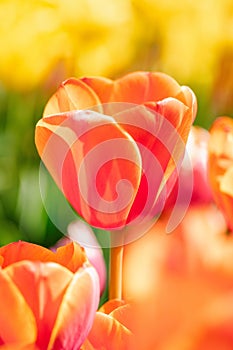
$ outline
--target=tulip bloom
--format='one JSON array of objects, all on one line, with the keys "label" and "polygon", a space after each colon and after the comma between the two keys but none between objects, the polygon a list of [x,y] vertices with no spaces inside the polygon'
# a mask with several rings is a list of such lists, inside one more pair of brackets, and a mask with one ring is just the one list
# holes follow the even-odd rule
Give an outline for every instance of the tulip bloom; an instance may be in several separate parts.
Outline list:
[{"label": "tulip bloom", "polygon": [[0,344],[6,349],[20,349],[29,350],[34,349],[47,350],[51,349],[58,350],[62,349],[73,350],[78,350],[85,339],[92,325],[99,300],[99,286],[97,273],[93,267],[89,265],[84,251],[79,245],[72,243],[58,249],[56,253],[37,245],[24,242],[16,242],[0,248],[0,301],[1,305],[0,322]]},{"label": "tulip bloom", "polygon": [[233,231],[233,219],[232,215],[233,209],[233,120],[229,117],[219,117],[213,124],[210,130],[209,153],[209,175],[210,183],[215,201],[224,214],[230,230]]},{"label": "tulip bloom", "polygon": [[187,137],[196,114],[196,99],[192,91],[188,87],[180,86],[173,78],[161,73],[136,72],[127,75],[115,81],[100,77],[96,77],[76,79],[72,78],[62,83],[58,90],[50,99],[45,108],[43,117],[36,126],[35,140],[38,151],[43,161],[59,187],[75,210],[91,225],[106,229],[120,229],[131,223],[137,224],[146,218],[150,219],[161,210],[161,204],[172,187],[173,183],[166,188],[167,181],[173,174],[183,156],[185,144]]}]

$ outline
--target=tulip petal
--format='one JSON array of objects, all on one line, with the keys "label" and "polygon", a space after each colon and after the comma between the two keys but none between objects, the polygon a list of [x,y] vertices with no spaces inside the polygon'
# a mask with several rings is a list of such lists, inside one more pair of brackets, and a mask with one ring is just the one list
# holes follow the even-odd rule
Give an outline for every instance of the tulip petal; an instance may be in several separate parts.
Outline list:
[{"label": "tulip petal", "polygon": [[101,349],[110,350],[119,350],[117,349],[125,350],[130,350],[136,348],[132,347],[133,339],[132,333],[123,325],[117,320],[110,316],[100,312],[97,312],[95,318],[92,328],[88,336],[81,349],[83,350],[87,350],[91,349],[96,350],[103,350]]},{"label": "tulip petal", "polygon": [[80,111],[63,115],[64,121],[61,119],[61,115],[44,118],[37,124],[36,133],[36,145],[41,157],[57,184],[76,211],[85,218],[87,222],[94,226],[105,228],[123,227],[139,187],[141,175],[141,157],[137,146],[133,139],[117,124],[113,118],[91,111]]},{"label": "tulip petal", "polygon": [[25,345],[26,344],[16,343],[14,344],[9,344],[11,345],[7,344],[2,346],[0,346],[0,350],[41,350],[38,347],[33,344]]},{"label": "tulip petal", "polygon": [[132,326],[132,316],[134,315],[129,304],[122,300],[114,299],[105,303],[96,314],[94,322],[91,330],[86,340],[81,348],[83,350],[99,350],[104,349],[109,350],[122,349],[127,350],[136,349],[135,339],[129,327]]},{"label": "tulip petal", "polygon": [[67,288],[72,279],[73,275],[69,270],[55,263],[44,263],[27,261],[23,261],[11,265],[6,268],[4,272],[9,276],[23,296],[27,304],[34,314],[37,326],[38,332],[36,344],[42,349],[47,349],[47,347],[59,308]]},{"label": "tulip petal", "polygon": [[79,79],[71,78],[61,84],[59,88],[56,93],[52,96],[46,105],[44,111],[43,116],[45,117],[50,115],[69,111],[74,110],[86,109],[95,106],[100,105],[100,101],[94,91],[91,89]]},{"label": "tulip petal", "polygon": [[21,241],[17,241],[19,242],[14,242],[9,244],[2,247],[0,247],[0,257],[3,262],[2,263],[2,267],[4,268],[9,265],[22,260],[41,261],[52,261],[53,259],[53,254],[50,250],[38,245],[32,243]]},{"label": "tulip petal", "polygon": [[112,299],[103,304],[99,310],[98,311],[103,313],[105,314],[109,314],[116,309],[121,306],[125,305],[127,303],[123,300],[117,299]]},{"label": "tulip petal", "polygon": [[54,261],[61,265],[65,266],[67,268],[72,272],[76,272],[80,267],[82,267],[85,262],[87,262],[87,257],[84,248],[83,248],[79,245],[73,242],[71,242],[67,244],[67,245],[59,247],[56,252]]},{"label": "tulip petal", "polygon": [[184,103],[185,105],[189,107],[189,108],[192,112],[192,122],[193,122],[196,116],[197,110],[197,101],[196,97],[194,93],[189,87],[185,86],[181,86],[181,91],[174,97]]},{"label": "tulip petal", "polygon": [[98,96],[101,102],[101,103],[112,102],[124,102],[129,103],[142,104],[148,101],[159,101],[169,96],[174,97],[180,92],[180,86],[174,79],[164,73],[156,72],[143,72],[139,71],[139,72],[130,73],[115,81],[99,77],[84,78],[80,79],[91,88]]},{"label": "tulip petal", "polygon": [[[143,174],[137,195],[128,217],[128,222],[130,222],[139,215],[146,217],[149,213],[152,216],[161,210],[158,199],[163,186],[172,173],[181,163],[185,149],[185,144],[182,137],[186,138],[191,127],[191,113],[187,106],[181,102],[173,98],[168,98],[158,102],[149,102],[142,106],[133,107],[124,111],[113,115],[115,119],[137,143],[142,159]],[[165,188],[167,196],[175,182],[175,177],[174,181],[169,183],[169,188]]]},{"label": "tulip petal", "polygon": [[57,350],[61,349],[72,350],[79,350],[91,328],[99,301],[99,283],[97,274],[94,268],[89,266],[85,266],[73,275],[74,276],[64,295],[63,300],[58,313],[55,325],[52,332],[48,350]]},{"label": "tulip petal", "polygon": [[114,82],[110,79],[104,77],[100,77],[96,76],[98,77],[85,77],[80,79],[81,81],[91,88],[91,90],[95,92],[99,99],[101,103],[106,103],[110,102],[111,99],[110,98],[112,91]]},{"label": "tulip petal", "polygon": [[28,304],[21,293],[8,274],[6,270],[0,270],[0,275],[0,338],[4,343],[8,344],[16,342],[22,342],[31,343],[35,342],[37,335],[37,331],[36,322],[33,314]]},{"label": "tulip petal", "polygon": [[100,290],[101,294],[104,290],[106,285],[106,278],[107,273],[106,268],[103,252],[97,239],[93,231],[90,226],[82,220],[75,220],[69,224],[67,229],[68,237],[72,240],[80,244],[85,246],[85,251],[89,261],[95,268],[98,274],[100,283]]}]

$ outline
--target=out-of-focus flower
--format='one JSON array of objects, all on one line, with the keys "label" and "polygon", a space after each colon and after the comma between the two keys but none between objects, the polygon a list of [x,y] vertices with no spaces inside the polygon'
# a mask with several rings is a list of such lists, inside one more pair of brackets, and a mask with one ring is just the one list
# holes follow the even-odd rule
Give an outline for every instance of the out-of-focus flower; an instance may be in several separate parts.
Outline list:
[{"label": "out-of-focus flower", "polygon": [[86,340],[80,350],[116,350],[114,349],[129,350],[136,349],[136,345],[134,335],[128,327],[132,321],[132,314],[129,303],[128,305],[123,301],[113,299],[104,304],[101,308],[97,313],[91,330]]},{"label": "out-of-focus flower", "polygon": [[38,123],[36,129],[35,140],[38,151],[43,161],[58,185],[74,208],[87,222],[94,226],[111,229],[121,228],[130,223],[153,217],[158,211],[159,198],[162,197],[164,188],[169,192],[170,188],[166,189],[166,184],[183,155],[186,140],[196,113],[196,97],[188,87],[181,86],[172,78],[162,73],[136,72],[127,75],[115,81],[100,77],[96,77],[77,79],[72,78],[64,82],[46,105],[43,118]]},{"label": "out-of-focus flower", "polygon": [[[191,160],[191,163],[193,175],[193,189],[191,201],[191,204],[204,203],[208,203],[212,201],[212,196],[210,186],[208,182],[207,169],[208,150],[209,134],[207,130],[200,127],[196,126],[192,127],[187,143],[187,153]],[[187,170],[186,177],[186,182],[188,182],[188,177],[189,175]],[[185,159],[184,161],[184,173],[185,171]],[[182,184],[182,186],[186,184]]]},{"label": "out-of-focus flower", "polygon": [[84,250],[77,244],[71,243],[63,247],[58,248],[56,253],[37,245],[24,242],[16,242],[0,248],[0,261],[1,265],[0,276],[0,299],[1,303],[0,326],[0,344],[10,348],[14,347],[20,349],[33,349],[37,347],[41,350],[58,349],[79,349],[91,328],[99,300],[99,283],[96,271],[88,262]]},{"label": "out-of-focus flower", "polygon": [[209,152],[209,174],[210,184],[213,191],[213,195],[216,203],[222,211],[226,218],[230,230],[233,231],[233,219],[232,215],[233,207],[233,120],[229,117],[218,117],[211,127],[210,131]]},{"label": "out-of-focus flower", "polygon": [[[141,349],[182,350],[199,350],[203,347],[199,346],[202,340],[206,342],[208,333],[213,335],[215,327],[221,334],[223,344],[227,343],[229,350],[232,339],[229,335],[232,331],[233,309],[223,302],[225,296],[229,301],[233,297],[232,293],[233,283],[233,268],[231,263],[233,251],[233,239],[225,234],[226,224],[221,213],[212,205],[191,207],[182,222],[173,234],[165,235],[166,219],[160,219],[147,235],[126,246],[124,252],[123,279],[123,297],[126,302],[131,300],[139,304],[137,311],[139,321],[136,329],[141,343]],[[210,338],[208,343],[212,344]]]},{"label": "out-of-focus flower", "polygon": [[88,259],[90,263],[94,266],[98,274],[100,283],[100,294],[104,291],[106,284],[106,267],[104,259],[102,250],[97,240],[93,231],[90,226],[83,221],[78,220],[70,223],[67,230],[67,236],[59,240],[56,244],[52,249],[60,247],[73,241],[79,243],[80,245],[85,247],[85,251]]},{"label": "out-of-focus flower", "polygon": [[[180,171],[179,176],[166,202],[165,211],[169,208],[171,209],[174,205],[183,205],[186,200],[186,195],[192,191],[192,194],[190,200],[190,205],[198,204],[209,203],[213,200],[210,186],[208,181],[207,168],[208,152],[208,148],[209,134],[207,130],[198,126],[192,126],[189,135],[187,142],[186,149],[186,153],[183,161],[181,167]],[[178,192],[179,190],[179,186],[182,186],[183,196],[179,199],[179,203],[176,203]]]},{"label": "out-of-focus flower", "polygon": [[[0,74],[1,80],[6,86],[20,90],[28,90],[40,85],[49,84],[54,88],[57,84],[68,76],[75,74],[101,74],[110,75],[122,70],[131,61],[134,50],[133,39],[134,20],[129,0],[114,0],[110,2],[99,0],[92,2],[85,0],[49,0],[37,1],[23,0],[19,3],[15,0],[2,0],[0,4],[0,26],[1,48],[4,53],[0,58]],[[124,55],[118,55],[123,49]],[[116,61],[115,56],[119,56]],[[12,68],[17,66],[17,70]]]}]

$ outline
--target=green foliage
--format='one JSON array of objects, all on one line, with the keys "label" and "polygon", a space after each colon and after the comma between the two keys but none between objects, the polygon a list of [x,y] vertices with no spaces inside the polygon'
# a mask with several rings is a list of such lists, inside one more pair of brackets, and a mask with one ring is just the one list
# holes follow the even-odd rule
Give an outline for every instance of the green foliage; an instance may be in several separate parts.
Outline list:
[{"label": "green foliage", "polygon": [[[20,239],[46,245],[53,244],[61,234],[51,223],[48,218],[44,209],[40,194],[39,185],[38,172],[40,161],[34,143],[34,130],[36,122],[41,116],[45,101],[39,92],[32,92],[24,95],[10,91],[7,92],[2,89],[0,93],[0,245],[2,245]],[[50,236],[52,231],[52,237]]]}]

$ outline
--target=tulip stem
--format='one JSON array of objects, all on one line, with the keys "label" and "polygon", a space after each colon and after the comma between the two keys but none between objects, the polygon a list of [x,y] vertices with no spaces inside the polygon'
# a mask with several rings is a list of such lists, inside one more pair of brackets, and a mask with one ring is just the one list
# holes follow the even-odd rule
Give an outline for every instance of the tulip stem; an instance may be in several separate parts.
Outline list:
[{"label": "tulip stem", "polygon": [[110,249],[110,258],[109,279],[109,300],[112,299],[122,299],[122,279],[123,259],[123,255],[124,245],[121,245],[117,246],[112,246]]}]

